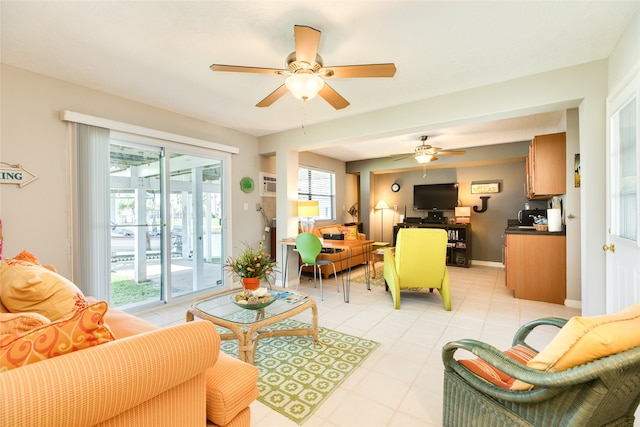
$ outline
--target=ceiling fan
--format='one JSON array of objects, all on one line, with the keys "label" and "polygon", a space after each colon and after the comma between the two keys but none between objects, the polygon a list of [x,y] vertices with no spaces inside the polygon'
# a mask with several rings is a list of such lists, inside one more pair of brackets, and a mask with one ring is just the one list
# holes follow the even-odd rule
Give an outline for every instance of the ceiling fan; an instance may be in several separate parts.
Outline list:
[{"label": "ceiling fan", "polygon": [[283,75],[288,76],[285,83],[261,100],[256,106],[261,107],[269,106],[289,91],[297,98],[303,100],[310,100],[318,94],[336,109],[341,109],[346,107],[350,104],[336,91],[323,80],[329,78],[393,77],[396,71],[394,63],[370,64],[324,67],[322,57],[317,53],[321,32],[313,28],[306,26],[294,25],[295,49],[286,59],[287,69],[280,69],[214,64],[209,67],[213,71],[239,72]]},{"label": "ceiling fan", "polygon": [[395,160],[400,160],[405,159],[409,157],[414,157],[418,163],[425,164],[436,160],[439,158],[435,155],[461,155],[467,152],[463,150],[459,151],[441,151],[441,148],[432,146],[425,143],[428,138],[427,134],[420,137],[422,144],[416,147],[412,154],[401,157]]}]

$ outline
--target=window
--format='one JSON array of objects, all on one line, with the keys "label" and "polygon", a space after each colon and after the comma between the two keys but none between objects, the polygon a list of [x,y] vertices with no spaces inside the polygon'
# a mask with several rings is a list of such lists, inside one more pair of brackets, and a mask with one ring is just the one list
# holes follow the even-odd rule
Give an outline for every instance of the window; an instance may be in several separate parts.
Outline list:
[{"label": "window", "polygon": [[319,220],[331,220],[335,218],[335,173],[331,172],[318,170],[305,167],[299,167],[298,174],[298,200],[317,200],[319,203]]}]

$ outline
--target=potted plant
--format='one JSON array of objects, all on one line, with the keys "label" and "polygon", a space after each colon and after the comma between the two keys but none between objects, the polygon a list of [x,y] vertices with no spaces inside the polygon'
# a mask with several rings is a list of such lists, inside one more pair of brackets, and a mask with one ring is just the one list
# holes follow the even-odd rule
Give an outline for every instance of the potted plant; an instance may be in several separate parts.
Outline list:
[{"label": "potted plant", "polygon": [[225,263],[224,268],[232,272],[241,278],[245,290],[255,290],[259,288],[260,279],[267,279],[275,272],[276,261],[271,258],[264,250],[263,242],[261,242],[256,250],[245,243],[245,249],[237,258],[229,257]]}]

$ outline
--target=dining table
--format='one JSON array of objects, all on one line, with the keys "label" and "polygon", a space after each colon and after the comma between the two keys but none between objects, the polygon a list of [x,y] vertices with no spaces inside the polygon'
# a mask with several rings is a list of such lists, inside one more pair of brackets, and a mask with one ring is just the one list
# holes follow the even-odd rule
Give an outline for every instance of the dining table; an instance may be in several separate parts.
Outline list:
[{"label": "dining table", "polygon": [[[371,255],[372,247],[374,240],[359,239],[353,240],[334,240],[319,238],[323,249],[329,249],[338,250],[340,254],[344,254],[345,258],[341,256],[341,260],[345,259],[348,267],[341,272],[343,283],[344,302],[349,304],[351,277],[351,273],[354,266],[352,264],[354,248],[363,247],[364,256],[365,260],[371,260]],[[288,263],[290,248],[294,251],[296,243],[295,238],[285,238],[278,242],[281,246],[282,259],[285,259],[282,275],[282,286],[286,288],[287,282]],[[367,290],[371,291],[370,276],[371,278],[369,261],[363,263],[365,274],[365,279]]]}]

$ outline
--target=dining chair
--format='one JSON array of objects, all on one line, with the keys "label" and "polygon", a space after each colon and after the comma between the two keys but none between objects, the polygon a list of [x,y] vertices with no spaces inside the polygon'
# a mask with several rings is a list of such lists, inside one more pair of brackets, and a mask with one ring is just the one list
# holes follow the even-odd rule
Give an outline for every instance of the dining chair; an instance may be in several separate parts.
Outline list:
[{"label": "dining chair", "polygon": [[314,282],[316,278],[316,273],[318,273],[319,277],[321,296],[321,300],[323,300],[322,275],[321,265],[331,265],[333,268],[337,291],[339,293],[339,288],[337,280],[337,274],[335,265],[331,260],[317,259],[322,249],[322,243],[318,237],[311,233],[304,232],[299,234],[296,238],[296,249],[300,255],[301,263],[299,270],[298,279],[296,289],[298,289],[300,282],[301,274],[304,267],[312,267],[314,275]]}]

